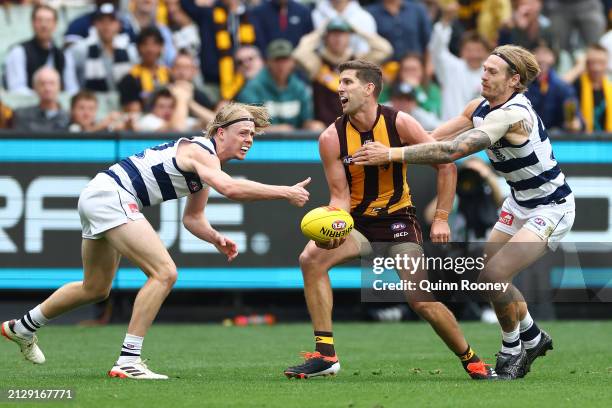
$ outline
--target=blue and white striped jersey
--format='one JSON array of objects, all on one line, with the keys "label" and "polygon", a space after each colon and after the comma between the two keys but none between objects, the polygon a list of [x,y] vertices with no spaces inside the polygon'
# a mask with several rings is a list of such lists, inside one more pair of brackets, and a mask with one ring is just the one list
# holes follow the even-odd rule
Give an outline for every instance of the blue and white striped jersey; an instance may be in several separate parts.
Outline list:
[{"label": "blue and white striped jersey", "polygon": [[527,208],[535,208],[540,205],[545,205],[561,201],[570,194],[571,190],[554,156],[551,143],[542,121],[533,108],[529,100],[523,94],[519,93],[510,98],[507,102],[492,110],[487,100],[482,101],[471,116],[474,127],[481,125],[487,115],[493,111],[500,108],[516,110],[533,125],[528,140],[520,145],[511,144],[504,136],[486,150],[487,155],[497,173],[504,177],[511,188],[512,197],[521,206]]},{"label": "blue and white striped jersey", "polygon": [[178,167],[176,160],[176,154],[180,141],[186,141],[196,143],[211,154],[216,155],[214,140],[200,136],[184,138],[149,148],[141,152],[122,160],[103,172],[110,176],[123,188],[136,197],[141,207],[155,205],[165,201],[180,198],[199,191],[207,186],[203,185],[197,174],[183,171]]}]

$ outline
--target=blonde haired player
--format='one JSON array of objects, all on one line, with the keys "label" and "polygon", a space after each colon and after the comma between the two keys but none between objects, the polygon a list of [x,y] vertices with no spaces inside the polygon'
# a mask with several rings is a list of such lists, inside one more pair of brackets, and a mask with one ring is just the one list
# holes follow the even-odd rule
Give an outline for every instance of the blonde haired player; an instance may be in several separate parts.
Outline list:
[{"label": "blonde haired player", "polygon": [[239,254],[236,243],[216,231],[207,220],[204,213],[210,186],[228,198],[241,201],[287,199],[292,205],[303,207],[310,195],[304,187],[310,182],[309,178],[293,186],[279,186],[234,179],[220,169],[221,163],[234,159],[243,160],[253,143],[254,135],[269,125],[269,116],[265,108],[235,103],[226,105],[219,111],[207,130],[206,136],[184,138],[151,148],[123,160],[97,175],[81,193],[78,205],[82,226],[82,258],[84,270],[83,281],[69,283],[61,287],[42,303],[28,312],[21,319],[2,322],[1,334],[18,344],[25,359],[37,364],[45,363],[45,358],[37,343],[36,331],[50,320],[81,306],[103,300],[109,295],[121,256],[125,256],[149,277],[136,296],[131,319],[119,358],[108,374],[112,377],[143,379],[167,379],[167,376],[151,372],[140,358],[143,338],[177,279],[177,268],[157,234],[140,211],[145,206],[157,205],[166,200],[188,197],[183,216],[183,224],[194,236],[211,243],[231,261]]},{"label": "blonde haired player", "polygon": [[548,246],[554,249],[559,241],[572,229],[575,213],[574,197],[554,156],[551,144],[542,122],[524,94],[528,85],[540,72],[535,56],[522,47],[507,45],[496,48],[484,63],[481,94],[485,98],[471,101],[460,116],[451,120],[434,131],[434,137],[442,142],[390,149],[378,143],[368,144],[354,155],[355,163],[366,165],[380,165],[392,162],[415,163],[448,163],[484,149],[496,171],[507,180],[512,193],[503,204],[500,217],[490,236],[485,250],[488,262],[479,279],[485,282],[510,282],[509,289],[504,293],[492,293],[491,299],[502,329],[502,343],[495,370],[501,378],[511,379],[520,378],[527,374],[534,360],[552,348],[552,340],[546,332],[540,330],[531,317],[521,293],[511,284],[513,277],[544,254]]}]

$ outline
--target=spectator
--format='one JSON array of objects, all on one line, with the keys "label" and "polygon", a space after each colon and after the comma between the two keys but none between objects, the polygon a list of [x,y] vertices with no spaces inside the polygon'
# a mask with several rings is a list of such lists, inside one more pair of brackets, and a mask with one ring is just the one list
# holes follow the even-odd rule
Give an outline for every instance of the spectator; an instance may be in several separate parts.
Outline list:
[{"label": "spectator", "polygon": [[[399,61],[404,54],[411,53],[417,53],[423,55],[427,52],[427,44],[429,43],[432,29],[427,10],[424,5],[418,2],[399,0],[382,0],[381,2],[371,6],[367,9],[375,19],[378,33],[390,42],[393,48],[392,61]],[[351,22],[353,26],[359,24],[359,22]]]},{"label": "spectator", "polygon": [[[64,36],[64,47],[66,48],[73,44],[90,36],[94,31],[94,16],[101,5],[107,3],[111,3],[117,9],[119,9],[117,0],[95,0],[95,7],[94,11],[88,12],[79,16],[70,22]],[[118,14],[120,22],[120,32],[132,39],[136,37],[127,14],[120,12]]]},{"label": "spectator", "polygon": [[[352,0],[320,0],[317,4],[312,13],[312,17],[315,29],[318,29],[326,25],[331,20],[339,17],[359,27],[362,32],[373,34],[377,33],[377,29],[376,22],[370,13],[361,6],[358,1]],[[359,35],[351,34],[350,47],[358,54],[366,54],[369,50],[369,45],[367,41]]]},{"label": "spectator", "polygon": [[181,6],[198,27],[202,48],[200,55],[200,67],[205,83],[220,96],[222,100],[228,101],[233,99],[243,87],[245,80],[236,70],[234,58],[234,52],[240,45],[253,45],[256,41],[255,30],[249,13],[241,2],[237,0],[218,0],[211,6],[198,6],[195,0],[181,0]]},{"label": "spectator", "polygon": [[439,119],[441,111],[441,95],[439,86],[426,78],[422,59],[420,55],[416,54],[407,54],[400,62],[400,68],[396,82],[398,85],[403,84],[410,85],[414,92],[416,102],[419,107],[431,113]]},{"label": "spectator", "polygon": [[510,44],[519,45],[530,50],[534,49],[543,41],[549,46],[554,48],[557,45],[553,35],[549,19],[542,15],[541,16],[542,4],[541,0],[515,0],[514,3],[512,19],[510,26],[502,29],[499,33],[499,45]]},{"label": "spectator", "polygon": [[[612,132],[612,85],[606,74],[609,56],[607,50],[603,47],[597,44],[593,44],[587,48],[585,67],[583,71],[573,83],[577,95],[579,100],[582,116],[585,123],[585,130],[588,132],[599,131]],[[568,72],[564,79],[571,81],[573,79]],[[577,72],[574,68],[573,72]]]},{"label": "spectator", "polygon": [[482,64],[487,57],[490,50],[487,42],[475,32],[471,31],[464,33],[460,47],[460,57],[453,55],[448,48],[451,32],[450,22],[453,18],[451,14],[445,12],[441,20],[434,25],[432,38],[429,47],[434,65],[436,76],[441,86],[442,94],[442,120],[448,120],[459,115],[462,111],[464,106],[471,100],[480,96],[481,84]]},{"label": "spectator", "polygon": [[35,37],[12,47],[6,56],[4,67],[5,78],[8,91],[27,94],[33,94],[32,87],[34,73],[43,66],[51,66],[61,73],[60,88],[71,94],[78,90],[78,85],[76,80],[72,58],[66,54],[53,43],[53,35],[57,26],[57,13],[55,9],[45,5],[35,5],[32,11],[31,21]]},{"label": "spectator", "polygon": [[189,17],[183,10],[180,5],[180,0],[165,0],[168,13],[168,26],[171,31],[174,45],[177,50],[187,50],[195,57],[199,56],[201,46],[197,27]]},{"label": "spectator", "polygon": [[510,24],[512,17],[512,4],[511,0],[483,0],[482,7],[477,19],[477,32],[491,44],[498,44],[498,35],[501,28]]},{"label": "spectator", "polygon": [[188,116],[188,110],[189,90],[183,86],[175,85],[172,91],[166,88],[158,89],[151,97],[151,111],[140,118],[137,122],[135,127],[137,131],[158,132],[182,132],[195,129],[199,126],[198,121]]},{"label": "spectator", "polygon": [[431,112],[429,112],[418,105],[417,98],[418,98],[416,88],[405,82],[404,82],[394,84],[391,92],[389,105],[395,109],[409,114],[417,120],[425,130],[432,131],[442,123],[436,115]]},{"label": "spectator", "polygon": [[119,90],[122,101],[128,101],[132,102],[138,99],[144,102],[148,97],[156,88],[167,85],[169,81],[169,71],[167,67],[159,64],[158,62],[163,50],[164,43],[160,32],[156,27],[151,26],[142,30],[139,34],[137,41],[137,47],[141,62],[133,66],[125,77],[119,82]]},{"label": "spectator", "polygon": [[104,3],[98,8],[93,17],[95,32],[85,39],[78,42],[68,50],[74,60],[76,75],[81,89],[85,89],[97,92],[103,92],[116,91],[118,82],[128,73],[132,65],[136,63],[138,59],[137,51],[129,42],[129,37],[119,34],[120,24],[117,11],[112,3]]},{"label": "spectator", "polygon": [[59,131],[67,129],[70,120],[68,114],[61,107],[58,101],[58,97],[60,92],[60,77],[58,73],[54,68],[47,66],[43,66],[34,73],[33,80],[34,89],[39,98],[39,105],[17,109],[14,113],[14,128],[18,130],[35,132],[44,131]]},{"label": "spectator", "polygon": [[96,123],[97,112],[98,108],[98,103],[95,93],[85,90],[77,93],[71,99],[71,113],[70,111],[71,120],[68,129],[71,132],[92,132],[106,130],[122,130],[124,126],[122,115],[118,112],[112,112],[100,122]]},{"label": "spectator", "polygon": [[[314,112],[315,119],[328,125],[341,115],[342,111],[337,92],[339,83],[339,75],[337,68],[340,64],[349,60],[358,58],[367,60],[379,64],[392,54],[392,48],[388,41],[377,34],[371,34],[363,32],[358,28],[350,25],[344,20],[340,18],[335,18],[329,22],[325,29],[321,28],[302,38],[298,47],[295,51],[294,56],[300,67],[304,69],[313,86]],[[358,54],[349,46],[350,36],[352,32],[365,39],[369,43],[370,51],[365,54]]]},{"label": "spectator", "polygon": [[[612,55],[612,11],[609,11],[607,15],[608,16],[607,21],[607,32],[599,39],[598,43],[607,49],[608,55]],[[609,58],[608,65],[608,77],[612,79],[612,58]],[[612,5],[612,0],[609,0],[610,5]]]},{"label": "spectator", "polygon": [[583,44],[589,45],[597,42],[604,33],[606,25],[606,23],[601,0],[548,0],[546,4],[551,23],[551,27],[554,37],[558,43],[558,47],[563,50],[571,50],[571,38],[576,28],[578,30]]},{"label": "spectator", "polygon": [[265,50],[269,43],[274,40],[280,38],[289,40],[295,48],[299,42],[300,38],[314,30],[310,9],[294,0],[266,0],[256,7],[252,9],[253,22],[256,31],[257,45],[261,50]]},{"label": "spectator", "polygon": [[214,119],[214,105],[203,91],[199,89],[194,85],[194,81],[197,74],[197,68],[193,56],[187,51],[183,50],[178,53],[171,70],[171,84],[170,89],[172,90],[177,84],[188,91],[188,106],[190,115],[199,119],[204,125]]},{"label": "spectator", "polygon": [[554,69],[555,63],[555,54],[547,45],[543,43],[533,51],[540,67],[541,72],[537,79],[530,84],[526,95],[531,102],[546,128],[551,129],[557,128],[569,131],[577,131],[581,129],[581,124],[578,114],[578,103],[574,88],[569,85],[559,78]]},{"label": "spectator", "polygon": [[247,81],[253,78],[260,72],[264,65],[264,61],[258,48],[251,45],[245,45],[240,47],[236,50],[235,57],[237,68],[237,72],[243,76],[246,82]]},{"label": "spectator", "polygon": [[463,28],[463,31],[473,31],[477,30],[478,23],[478,19],[484,0],[458,0],[456,1],[448,1],[445,3],[457,3],[458,7],[457,9],[458,19],[459,22]]},{"label": "spectator", "polygon": [[0,102],[0,129],[9,129],[13,127],[13,113],[12,109],[4,104],[5,103]]},{"label": "spectator", "polygon": [[271,126],[268,131],[288,131],[296,129],[321,130],[325,127],[322,123],[313,120],[312,99],[308,87],[294,72],[295,62],[292,57],[293,47],[288,40],[280,39],[271,42],[267,49],[267,59],[266,67],[254,78],[248,82],[237,98],[240,102],[262,104],[267,108],[271,118]]},{"label": "spectator", "polygon": [[137,37],[132,37],[132,41],[136,41],[138,35],[144,28],[155,27],[159,31],[163,40],[163,51],[162,58],[165,65],[170,66],[173,62],[176,55],[176,50],[174,46],[172,34],[168,27],[157,22],[158,0],[133,0],[132,5],[132,11],[129,15],[131,26]]}]

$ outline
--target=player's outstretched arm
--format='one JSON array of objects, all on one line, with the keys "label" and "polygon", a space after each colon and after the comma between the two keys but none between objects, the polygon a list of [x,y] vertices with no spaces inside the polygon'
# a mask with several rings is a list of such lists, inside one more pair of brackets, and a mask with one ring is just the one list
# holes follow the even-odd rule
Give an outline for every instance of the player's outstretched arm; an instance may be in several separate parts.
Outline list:
[{"label": "player's outstretched arm", "polygon": [[205,188],[198,192],[188,196],[182,219],[183,224],[187,230],[200,239],[204,240],[213,244],[219,252],[227,256],[227,259],[230,263],[238,254],[238,248],[236,243],[230,239],[224,236],[214,229],[205,216],[205,207],[208,200],[209,188]]},{"label": "player's outstretched arm", "polygon": [[501,139],[515,123],[525,121],[525,114],[522,109],[502,108],[489,113],[480,126],[462,133],[453,140],[435,143],[430,143],[399,148],[389,148],[377,142],[365,145],[353,155],[354,163],[364,165],[379,165],[393,161],[420,164],[449,163],[484,149]]},{"label": "player's outstretched arm", "polygon": [[195,144],[186,144],[180,148],[177,154],[177,161],[182,170],[195,172],[203,182],[212,187],[227,198],[238,201],[272,200],[277,199],[285,199],[295,206],[301,207],[309,200],[309,193],[304,187],[312,180],[308,178],[292,186],[270,185],[242,179],[235,179],[221,170],[219,161],[217,157],[205,151]]},{"label": "player's outstretched arm", "polygon": [[473,128],[472,115],[482,100],[482,97],[474,100],[467,104],[463,112],[458,116],[447,121],[439,126],[433,131],[432,130],[431,135],[435,141],[440,141],[451,140],[457,136]]}]

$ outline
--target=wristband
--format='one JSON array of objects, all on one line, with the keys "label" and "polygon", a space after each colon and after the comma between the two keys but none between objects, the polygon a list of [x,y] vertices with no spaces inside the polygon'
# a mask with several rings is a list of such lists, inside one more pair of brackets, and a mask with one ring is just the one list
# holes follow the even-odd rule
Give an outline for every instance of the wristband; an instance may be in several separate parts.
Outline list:
[{"label": "wristband", "polygon": [[449,217],[449,212],[445,210],[441,209],[436,209],[433,221],[435,222],[436,221],[447,222]]},{"label": "wristband", "polygon": [[403,150],[400,146],[400,148],[389,148],[388,158],[390,163],[392,163],[394,162],[393,157],[393,153],[394,149],[397,149],[399,152],[400,153],[399,162],[403,162],[402,155]]}]

